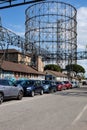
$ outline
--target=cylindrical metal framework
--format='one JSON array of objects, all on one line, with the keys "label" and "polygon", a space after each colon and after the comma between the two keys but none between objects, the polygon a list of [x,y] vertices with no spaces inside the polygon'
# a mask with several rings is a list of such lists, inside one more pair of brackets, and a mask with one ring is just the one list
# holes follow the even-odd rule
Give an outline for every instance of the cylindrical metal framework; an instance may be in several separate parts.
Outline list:
[{"label": "cylindrical metal framework", "polygon": [[42,55],[45,57],[45,61],[47,60],[47,56],[54,62],[60,65],[64,66],[70,62],[72,63],[76,63],[77,58],[76,53],[77,55],[77,23],[76,18],[77,12],[75,8],[71,5],[63,2],[59,2],[55,0],[53,1],[47,1],[34,4],[28,7],[25,12],[26,16],[26,20],[25,24],[26,28],[25,33],[26,47],[29,52],[34,53],[34,52],[37,54]]}]

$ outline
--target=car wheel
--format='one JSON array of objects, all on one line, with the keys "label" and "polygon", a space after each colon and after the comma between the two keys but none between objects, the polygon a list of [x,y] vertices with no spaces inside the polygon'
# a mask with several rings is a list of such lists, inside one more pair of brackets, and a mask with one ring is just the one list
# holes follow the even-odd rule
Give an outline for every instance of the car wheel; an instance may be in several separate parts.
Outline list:
[{"label": "car wheel", "polygon": [[2,93],[0,93],[0,104],[2,104],[4,98]]},{"label": "car wheel", "polygon": [[33,97],[34,97],[35,94],[33,90],[31,93],[32,98]]},{"label": "car wheel", "polygon": [[20,91],[17,98],[19,100],[21,100],[23,96],[23,92],[21,91]]},{"label": "car wheel", "polygon": [[50,93],[54,93],[54,89],[52,89],[51,88]]},{"label": "car wheel", "polygon": [[54,91],[55,92],[58,90],[55,88]]},{"label": "car wheel", "polygon": [[40,91],[40,95],[43,95],[44,91],[43,93],[43,89]]},{"label": "car wheel", "polygon": [[61,89],[60,87],[58,91],[62,91],[62,87]]},{"label": "car wheel", "polygon": [[72,89],[72,86],[70,86],[70,89]]}]

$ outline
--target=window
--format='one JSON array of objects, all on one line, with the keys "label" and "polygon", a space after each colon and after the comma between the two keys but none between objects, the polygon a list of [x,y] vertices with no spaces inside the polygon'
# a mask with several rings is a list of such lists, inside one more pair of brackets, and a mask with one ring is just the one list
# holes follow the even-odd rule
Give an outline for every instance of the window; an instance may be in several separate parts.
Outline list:
[{"label": "window", "polygon": [[7,80],[0,80],[0,85],[9,86],[9,84]]}]

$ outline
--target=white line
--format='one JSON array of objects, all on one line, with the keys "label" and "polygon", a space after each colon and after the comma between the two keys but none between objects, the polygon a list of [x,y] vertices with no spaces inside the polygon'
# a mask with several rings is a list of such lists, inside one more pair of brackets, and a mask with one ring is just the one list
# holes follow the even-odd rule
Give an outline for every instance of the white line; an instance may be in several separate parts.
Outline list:
[{"label": "white line", "polygon": [[87,109],[87,105],[86,105],[79,114],[72,123],[72,125],[75,125],[82,116],[86,109]]}]

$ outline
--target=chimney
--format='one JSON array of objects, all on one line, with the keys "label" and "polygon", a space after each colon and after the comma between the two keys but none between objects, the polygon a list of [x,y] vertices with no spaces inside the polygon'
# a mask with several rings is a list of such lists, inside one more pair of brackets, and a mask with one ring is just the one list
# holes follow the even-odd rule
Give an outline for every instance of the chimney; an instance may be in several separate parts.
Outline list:
[{"label": "chimney", "polygon": [[40,56],[39,56],[37,58],[37,67],[38,71],[43,72],[44,70],[44,65],[42,61],[42,57]]}]

